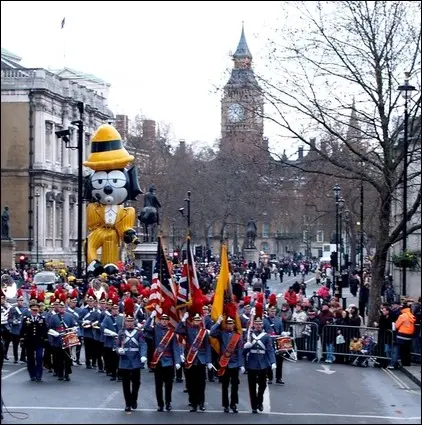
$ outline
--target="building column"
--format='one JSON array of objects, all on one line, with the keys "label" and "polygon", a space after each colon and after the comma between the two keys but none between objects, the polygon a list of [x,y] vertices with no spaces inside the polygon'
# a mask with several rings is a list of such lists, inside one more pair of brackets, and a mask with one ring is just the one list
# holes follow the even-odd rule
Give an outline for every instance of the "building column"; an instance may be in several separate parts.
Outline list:
[{"label": "building column", "polygon": [[37,104],[35,109],[34,130],[34,157],[35,167],[41,167],[44,162],[45,156],[45,144],[47,135],[45,125],[45,113],[42,107],[37,107]]},{"label": "building column", "polygon": [[44,187],[39,187],[39,192],[40,194],[38,208],[39,217],[38,222],[39,227],[38,231],[39,243],[39,252],[41,253],[45,251],[46,245],[46,200],[45,196],[46,190]]},{"label": "building column", "polygon": [[54,201],[51,206],[52,210],[52,215],[53,221],[52,219],[53,224],[52,229],[52,247],[53,251],[55,250],[56,240],[56,202]]},{"label": "building column", "polygon": [[[70,106],[64,103],[62,111],[63,120],[62,125],[63,123],[63,129],[68,129],[71,124],[70,115]],[[71,151],[73,151],[69,149],[64,146],[63,153],[62,164],[63,167],[67,167],[71,166]],[[70,137],[70,146],[74,146],[72,142],[72,137]],[[64,145],[64,141],[63,144]]]},{"label": "building column", "polygon": [[55,131],[58,131],[58,127],[57,124],[53,123],[52,126],[51,145],[51,152],[50,156],[51,162],[53,169],[54,169],[56,162],[56,158],[57,140],[57,136],[55,135]]},{"label": "building column", "polygon": [[69,198],[69,191],[64,189],[63,194],[64,198],[63,209],[63,250],[67,250],[69,247],[69,235],[70,237],[69,227],[70,223],[69,222],[70,217]]}]

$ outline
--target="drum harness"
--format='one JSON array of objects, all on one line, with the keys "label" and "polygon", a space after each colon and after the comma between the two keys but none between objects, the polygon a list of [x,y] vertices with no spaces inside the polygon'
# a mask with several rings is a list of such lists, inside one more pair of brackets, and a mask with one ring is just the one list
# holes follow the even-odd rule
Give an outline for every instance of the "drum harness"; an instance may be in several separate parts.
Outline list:
[{"label": "drum harness", "polygon": [[252,346],[249,352],[249,353],[256,354],[265,354],[266,352],[266,348],[264,344],[261,340],[264,335],[267,333],[263,331],[258,335],[252,333],[251,335],[252,341],[251,340]]}]

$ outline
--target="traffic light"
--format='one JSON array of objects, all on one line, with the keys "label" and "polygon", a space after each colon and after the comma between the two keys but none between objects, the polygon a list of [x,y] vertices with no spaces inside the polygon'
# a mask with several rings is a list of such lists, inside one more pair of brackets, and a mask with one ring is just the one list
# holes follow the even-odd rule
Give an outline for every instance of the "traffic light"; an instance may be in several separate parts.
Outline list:
[{"label": "traffic light", "polygon": [[19,265],[22,270],[25,269],[25,266],[29,265],[29,261],[28,257],[23,254],[22,253],[19,257]]},{"label": "traffic light", "polygon": [[337,269],[338,265],[338,261],[337,252],[332,252],[330,256],[330,263],[332,267]]},{"label": "traffic light", "polygon": [[175,250],[173,253],[173,259],[172,257],[173,264],[178,264],[179,262],[179,256],[180,254],[178,250]]},{"label": "traffic light", "polygon": [[196,245],[195,248],[195,257],[198,259],[202,258],[203,254],[202,246],[198,245]]}]

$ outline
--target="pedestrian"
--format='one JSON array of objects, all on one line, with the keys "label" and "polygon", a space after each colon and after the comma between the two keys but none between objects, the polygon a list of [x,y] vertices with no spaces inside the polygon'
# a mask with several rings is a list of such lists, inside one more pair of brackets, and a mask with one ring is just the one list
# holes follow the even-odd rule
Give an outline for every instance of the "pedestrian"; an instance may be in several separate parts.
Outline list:
[{"label": "pedestrian", "polygon": [[[263,330],[263,305],[257,302],[255,306],[253,329],[249,328],[247,341],[244,346],[244,351],[246,355],[246,366],[250,399],[251,403],[252,413],[256,414],[263,411],[263,400],[264,394],[267,384],[267,371],[270,366],[274,372],[276,368],[276,361],[275,354],[271,337]],[[258,383],[258,392],[257,390]]]},{"label": "pedestrian", "polygon": [[[152,357],[151,366],[154,371],[156,396],[158,408],[157,411],[163,413],[165,401],[165,410],[170,411],[171,409],[174,369],[178,370],[181,369],[181,354],[175,331],[169,327],[169,316],[165,313],[161,313],[158,324],[153,324],[158,313],[155,309],[148,318],[145,324],[144,331],[152,334],[152,339],[154,351]],[[165,396],[163,399],[163,384]]]},{"label": "pedestrian", "polygon": [[[11,308],[8,315],[8,327],[10,334],[12,343],[14,359],[14,364],[18,364],[18,349],[19,347],[21,330],[24,316],[24,309],[23,305],[24,299],[22,290],[18,288],[17,295],[17,305]],[[22,350],[20,359],[23,363],[25,360],[25,352],[26,351]]]},{"label": "pedestrian", "polygon": [[31,305],[30,312],[30,316],[28,316],[23,320],[20,332],[20,337],[26,347],[27,363],[27,368],[31,381],[42,382],[43,366],[43,357],[44,347],[47,340],[47,334],[48,330],[45,319],[41,315],[39,312],[39,304],[37,303]]},{"label": "pedestrian", "polygon": [[[218,363],[219,367],[217,375],[221,377],[222,389],[222,404],[225,413],[229,413],[229,406],[233,413],[238,413],[237,405],[239,402],[238,387],[239,389],[239,372],[245,373],[243,350],[243,341],[242,334],[235,330],[235,319],[229,316],[225,319],[225,328],[222,330],[222,324],[224,319],[221,315],[212,327],[210,331],[210,336],[218,339],[220,343],[220,357]],[[229,387],[231,386],[230,399],[229,396]]]},{"label": "pedestrian", "polygon": [[125,401],[125,412],[130,414],[133,409],[137,409],[137,403],[139,390],[141,382],[141,368],[147,361],[147,345],[141,331],[135,327],[135,307],[134,302],[131,298],[127,298],[124,303],[124,316],[125,314],[124,328],[119,334],[117,344],[119,357],[119,368],[122,379],[123,392]]}]

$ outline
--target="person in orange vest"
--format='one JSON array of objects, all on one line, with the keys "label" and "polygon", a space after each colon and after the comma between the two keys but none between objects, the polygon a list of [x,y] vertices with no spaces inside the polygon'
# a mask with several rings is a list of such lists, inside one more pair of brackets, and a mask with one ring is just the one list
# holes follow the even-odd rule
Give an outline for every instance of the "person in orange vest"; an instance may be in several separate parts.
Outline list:
[{"label": "person in orange vest", "polygon": [[409,305],[403,304],[401,313],[395,323],[395,328],[397,332],[396,338],[396,342],[399,348],[399,350],[402,366],[411,366],[411,355],[412,339],[415,331],[415,327],[416,319],[410,309]]}]

